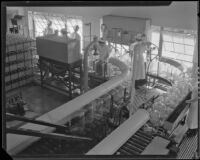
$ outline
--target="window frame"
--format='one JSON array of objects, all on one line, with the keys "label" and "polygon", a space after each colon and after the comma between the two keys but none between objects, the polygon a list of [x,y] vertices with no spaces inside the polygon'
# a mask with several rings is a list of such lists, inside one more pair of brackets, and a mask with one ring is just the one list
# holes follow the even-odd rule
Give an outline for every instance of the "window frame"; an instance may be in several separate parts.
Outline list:
[{"label": "window frame", "polygon": [[[42,12],[28,11],[28,16],[29,26],[27,27],[33,31],[30,31],[29,36],[30,36],[35,39],[37,36],[41,36],[43,35],[44,27],[45,29],[47,25],[47,21],[49,20],[53,21],[53,22],[52,26],[54,30],[59,30],[59,35],[61,34],[60,31],[63,28],[65,28],[65,23],[67,27],[67,30],[70,29],[69,35],[70,34],[73,32],[73,27],[74,29],[75,25],[79,25],[79,30],[78,32],[81,38],[80,42],[81,48],[81,52],[83,48],[83,25],[84,25],[82,16],[72,15],[68,15],[53,13]],[[39,24],[41,32],[37,34],[37,29],[36,25]],[[39,22],[36,21],[41,21],[41,23]],[[61,22],[62,20],[62,24]],[[75,22],[77,23],[74,23]]]},{"label": "window frame", "polygon": [[[159,49],[158,53],[159,57],[160,57],[164,56],[165,58],[164,52],[169,52],[174,53],[180,56],[187,56],[191,57],[191,61],[186,60],[177,58],[169,57],[171,56],[167,56],[165,57],[170,58],[177,61],[182,64],[188,67],[188,68],[191,66],[187,65],[190,63],[192,67],[192,64],[193,54],[187,54],[186,51],[186,47],[188,46],[193,47],[194,50],[196,38],[196,33],[195,31],[185,30],[169,28],[161,26],[153,26],[154,28],[152,30],[151,35],[156,32],[160,34],[159,43]],[[174,44],[178,44],[183,45],[184,52],[176,52],[175,49]],[[176,34],[181,34],[179,35],[183,37],[183,43],[178,42],[174,42],[173,36],[174,37],[176,37]],[[168,31],[172,36],[172,41],[166,40],[164,40],[163,35],[167,33]],[[189,37],[193,39],[194,43],[194,45],[185,43],[185,41],[184,39],[186,38]],[[165,43],[171,43],[173,47],[173,50],[165,50]],[[152,41],[153,37],[153,35],[151,38]]]}]

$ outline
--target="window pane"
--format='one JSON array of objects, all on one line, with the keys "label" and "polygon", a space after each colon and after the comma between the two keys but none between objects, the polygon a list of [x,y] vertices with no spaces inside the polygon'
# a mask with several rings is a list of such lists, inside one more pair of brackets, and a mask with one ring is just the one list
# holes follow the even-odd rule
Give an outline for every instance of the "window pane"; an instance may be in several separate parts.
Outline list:
[{"label": "window pane", "polygon": [[[191,32],[191,33],[185,30],[170,28],[168,28],[164,27],[163,36],[163,41],[162,56],[164,56],[175,60],[180,62],[187,67],[191,67],[192,63],[194,49],[195,37],[196,32]],[[152,42],[158,45],[159,45],[159,30],[154,30],[152,33]],[[187,62],[188,61],[190,62]]]},{"label": "window pane", "polygon": [[185,54],[187,54],[193,56],[194,48],[194,46],[191,46],[185,45]]},{"label": "window pane", "polygon": [[166,51],[174,51],[173,47],[173,43],[167,42],[163,42],[164,47],[162,48]]},{"label": "window pane", "polygon": [[172,36],[169,34],[163,34],[163,40],[166,41],[172,41]]},{"label": "window pane", "polygon": [[187,62],[183,62],[183,64],[187,66],[187,68],[188,68],[192,67],[192,63]]},{"label": "window pane", "polygon": [[183,36],[175,36],[177,35],[173,36],[173,42],[179,43],[183,43]]},{"label": "window pane", "polygon": [[184,53],[184,45],[180,44],[178,44],[174,43],[174,51],[178,53]]},{"label": "window pane", "polygon": [[194,47],[194,39],[193,38],[185,37],[184,40],[184,44],[193,45]]},{"label": "window pane", "polygon": [[165,57],[176,59],[177,55],[176,53],[168,51],[163,51],[162,55]]},{"label": "window pane", "polygon": [[180,54],[178,56],[179,61],[180,60],[182,60],[192,62],[193,57],[191,56]]}]

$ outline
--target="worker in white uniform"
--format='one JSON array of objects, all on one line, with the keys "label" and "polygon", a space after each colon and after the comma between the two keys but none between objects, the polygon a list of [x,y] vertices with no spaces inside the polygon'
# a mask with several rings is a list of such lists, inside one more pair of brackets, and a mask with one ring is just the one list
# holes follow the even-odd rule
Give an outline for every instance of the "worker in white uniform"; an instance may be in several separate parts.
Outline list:
[{"label": "worker in white uniform", "polygon": [[135,42],[130,45],[130,54],[132,63],[131,68],[131,76],[130,74],[131,80],[131,85],[129,92],[130,97],[130,102],[128,106],[129,114],[130,115],[134,114],[138,108],[134,104],[135,100],[136,102],[136,98],[135,94],[136,92],[135,90],[139,88],[145,84],[146,82],[146,73],[145,68],[144,57],[143,57],[146,50],[148,46],[152,44],[146,40],[146,35],[144,34],[137,34],[134,40]]},{"label": "worker in white uniform", "polygon": [[96,47],[99,54],[99,59],[96,65],[97,70],[96,70],[100,75],[104,74],[105,75],[107,71],[107,66],[108,58],[112,50],[107,44],[106,46],[106,43],[104,39],[102,38],[98,41],[98,45],[97,43]]},{"label": "worker in white uniform", "polygon": [[77,24],[74,28],[74,32],[71,34],[70,38],[75,39],[80,41],[81,38],[79,34],[78,35],[79,26]]},{"label": "worker in white uniform", "polygon": [[189,137],[192,136],[196,135],[196,134],[198,130],[198,87],[198,79],[199,75],[198,66],[198,58],[197,43],[195,46],[193,58],[192,76],[193,80],[194,78],[192,93],[192,98],[189,100],[185,102],[191,104],[189,110],[186,120],[186,123],[189,129],[187,133],[187,134]]},{"label": "worker in white uniform", "polygon": [[102,38],[99,40],[98,46],[97,44],[97,49],[99,52],[99,60],[103,62],[107,62],[109,56],[111,51],[113,50],[107,45],[106,44],[105,40]]},{"label": "worker in white uniform", "polygon": [[[135,87],[136,89],[140,86],[144,85],[146,82],[146,74],[145,69],[144,54],[145,50],[146,52],[147,46],[151,43],[146,41],[146,35],[144,34],[137,34],[135,38],[135,42],[130,45],[130,52],[132,63],[132,69],[133,71],[133,66],[137,66],[137,70],[135,70]],[[135,53],[136,63],[137,64],[133,64],[134,59],[133,61],[134,56],[133,56]]]},{"label": "worker in white uniform", "polygon": [[101,25],[101,29],[102,37],[105,39],[109,38],[108,37],[108,29],[106,25],[107,24],[103,24]]},{"label": "worker in white uniform", "polygon": [[47,25],[47,28],[45,28],[44,33],[44,35],[52,35],[54,31],[53,30],[52,25],[52,21],[49,21]]}]

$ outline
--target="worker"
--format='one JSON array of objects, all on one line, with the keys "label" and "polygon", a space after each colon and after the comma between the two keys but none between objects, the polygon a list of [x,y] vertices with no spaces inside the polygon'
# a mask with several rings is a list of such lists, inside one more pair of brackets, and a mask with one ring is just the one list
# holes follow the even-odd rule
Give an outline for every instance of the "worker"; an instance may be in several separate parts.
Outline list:
[{"label": "worker", "polygon": [[98,42],[96,46],[97,52],[99,54],[99,58],[96,64],[96,70],[97,74],[103,75],[102,74],[105,76],[107,73],[106,74],[107,70],[107,66],[108,58],[112,50],[107,44],[106,46],[106,43],[104,39],[102,37]]},{"label": "worker", "polygon": [[146,82],[146,76],[144,59],[143,55],[147,48],[150,46],[151,42],[146,41],[146,35],[144,34],[137,34],[135,38],[135,42],[130,45],[130,53],[132,62],[131,75],[131,86],[129,91],[130,101],[129,106],[128,104],[129,115],[131,115],[135,113],[137,109],[137,106],[134,105],[135,99],[136,101],[135,90],[137,89],[144,85]]},{"label": "worker", "polygon": [[198,84],[199,71],[198,64],[198,58],[197,43],[195,46],[193,58],[192,76],[191,76],[193,79],[193,84],[192,95],[191,99],[185,102],[190,104],[190,106],[187,117],[186,118],[186,123],[189,129],[188,130],[187,135],[188,137],[195,136],[198,130],[198,87],[199,89]]},{"label": "worker", "polygon": [[147,48],[147,46],[151,43],[146,41],[146,35],[144,34],[137,34],[135,38],[135,42],[130,45],[130,53],[132,61],[133,64],[133,57],[133,55],[136,54],[135,56],[136,58],[136,64],[134,64],[132,65],[132,69],[133,71],[133,65],[136,66],[137,66],[137,69],[135,71],[135,88],[138,89],[138,88],[146,83],[146,75],[145,68],[144,55],[143,55]]},{"label": "worker", "polygon": [[101,27],[102,37],[105,39],[109,38],[108,37],[108,29],[106,25],[107,24],[102,24]]},{"label": "worker", "polygon": [[53,34],[52,21],[49,21],[47,25],[47,27],[44,31],[44,35],[49,35]]},{"label": "worker", "polygon": [[80,41],[81,38],[79,34],[78,35],[79,26],[77,24],[74,28],[74,32],[71,34],[70,38],[75,39]]},{"label": "worker", "polygon": [[97,44],[97,49],[99,53],[99,60],[103,62],[107,62],[109,56],[112,50],[107,44],[106,46],[106,43],[104,39],[102,37],[99,41],[98,46]]}]

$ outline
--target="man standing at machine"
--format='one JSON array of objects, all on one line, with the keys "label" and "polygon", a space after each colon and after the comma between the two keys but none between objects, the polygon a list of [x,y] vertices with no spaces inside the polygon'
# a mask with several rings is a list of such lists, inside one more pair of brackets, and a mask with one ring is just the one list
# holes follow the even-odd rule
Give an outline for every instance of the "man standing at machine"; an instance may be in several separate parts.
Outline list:
[{"label": "man standing at machine", "polygon": [[[135,42],[130,45],[130,53],[132,62],[132,75],[134,71],[135,73],[135,87],[136,89],[140,86],[144,85],[146,82],[146,77],[145,66],[144,53],[147,49],[148,48],[146,47],[152,43],[146,41],[146,35],[144,34],[137,34],[135,38]],[[137,70],[134,70],[135,67],[133,66],[137,66]],[[137,59],[134,61],[134,56]],[[136,63],[134,65],[133,62],[134,62]],[[134,55],[135,53],[135,56]]]},{"label": "man standing at machine", "polygon": [[47,27],[44,31],[44,35],[52,35],[53,34],[52,21],[49,21],[47,25]]},{"label": "man standing at machine", "polygon": [[106,44],[105,40],[102,37],[99,41],[97,47],[96,45],[97,49],[97,50],[99,54],[99,59],[96,64],[96,70],[97,74],[103,75],[101,74],[105,75],[107,70],[107,61],[111,51],[113,50],[107,45]]},{"label": "man standing at machine", "polygon": [[99,41],[99,46],[98,44],[97,48],[99,52],[99,60],[103,62],[107,62],[107,60],[110,54],[111,50],[111,48],[109,48],[108,44],[107,46],[105,41],[102,37]]},{"label": "man standing at machine", "polygon": [[74,29],[74,31],[71,35],[70,37],[73,39],[79,40],[79,42],[81,38],[79,34],[78,35],[79,26],[77,24]]},{"label": "man standing at machine", "polygon": [[143,86],[146,82],[146,76],[144,59],[143,55],[149,45],[151,45],[151,42],[146,41],[146,35],[144,34],[137,34],[135,38],[135,42],[130,45],[130,52],[132,64],[131,71],[131,85],[129,93],[131,98],[129,106],[128,105],[130,115],[132,115],[138,109],[133,104],[135,101],[135,89],[137,89],[140,87],[138,86]]}]

